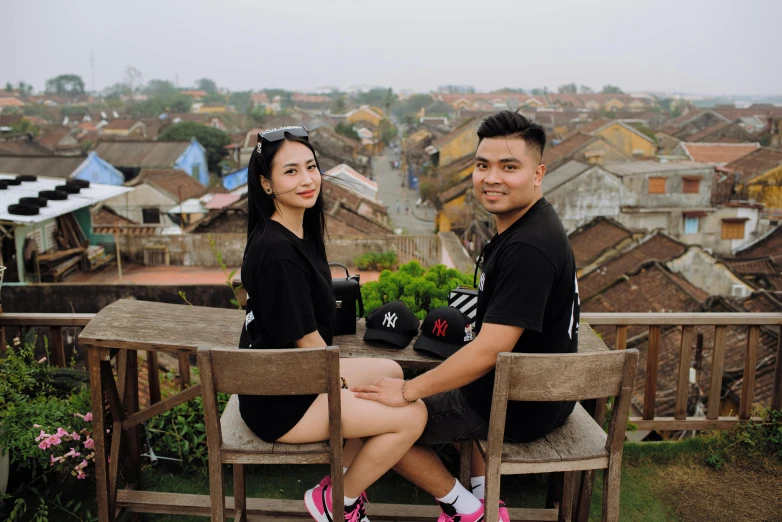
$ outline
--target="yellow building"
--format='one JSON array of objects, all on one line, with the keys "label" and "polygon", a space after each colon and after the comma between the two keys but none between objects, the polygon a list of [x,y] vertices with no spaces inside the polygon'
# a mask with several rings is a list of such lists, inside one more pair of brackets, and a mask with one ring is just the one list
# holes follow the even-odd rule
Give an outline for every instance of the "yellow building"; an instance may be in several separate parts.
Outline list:
[{"label": "yellow building", "polygon": [[372,125],[376,128],[380,126],[380,123],[383,118],[383,111],[375,107],[372,107],[365,105],[349,112],[345,118],[351,123],[368,123]]},{"label": "yellow building", "polygon": [[210,114],[223,113],[227,112],[227,106],[202,106],[197,108],[194,112],[201,114]]},{"label": "yellow building", "polygon": [[749,199],[765,204],[767,209],[782,210],[782,164],[780,164],[755,177],[746,183],[746,192]]},{"label": "yellow building", "polygon": [[625,108],[625,103],[617,98],[610,98],[605,104],[604,110],[614,112]]},{"label": "yellow building", "polygon": [[445,167],[452,162],[463,157],[468,154],[474,154],[477,148],[478,143],[477,130],[481,122],[480,118],[472,118],[467,120],[448,134],[434,141],[432,145],[437,151],[437,159],[435,164],[441,167]]},{"label": "yellow building", "polygon": [[655,157],[657,150],[657,143],[651,138],[629,125],[621,121],[615,121],[607,124],[592,132],[591,134],[603,137],[626,155],[632,157]]}]

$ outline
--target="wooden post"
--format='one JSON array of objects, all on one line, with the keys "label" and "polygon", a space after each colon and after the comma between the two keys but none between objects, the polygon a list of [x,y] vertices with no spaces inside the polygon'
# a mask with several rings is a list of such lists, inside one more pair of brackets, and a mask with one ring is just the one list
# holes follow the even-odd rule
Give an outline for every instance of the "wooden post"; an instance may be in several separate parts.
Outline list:
[{"label": "wooden post", "polygon": [[661,326],[649,326],[647,365],[645,384],[643,408],[643,419],[651,421],[654,417],[657,380],[659,360],[659,349],[661,330]]},{"label": "wooden post", "polygon": [[689,378],[691,365],[692,349],[694,330],[694,326],[683,326],[681,336],[680,357],[676,393],[675,411],[674,416],[677,420],[685,420],[687,415],[687,410],[689,394]]},{"label": "wooden post", "polygon": [[727,326],[716,326],[715,331],[711,378],[708,401],[707,419],[712,420],[718,420],[720,409],[722,380],[724,369],[724,359],[726,346]]},{"label": "wooden post", "polygon": [[118,273],[118,277],[121,282],[122,280],[122,272],[121,257],[121,253],[120,244],[118,238],[118,227],[115,221],[113,236],[115,243],[115,252],[117,260]]},{"label": "wooden post", "polygon": [[147,351],[148,378],[149,384],[150,406],[155,404],[161,401],[159,374],[158,354],[157,351]]},{"label": "wooden post", "polygon": [[[101,374],[102,370],[100,362],[102,349],[96,347],[88,346],[87,351],[89,364],[90,389],[93,420],[93,430],[97,499],[97,513],[99,522],[110,522],[114,517],[109,508],[109,482],[105,442],[105,421],[103,403],[104,388]],[[108,350],[104,351],[108,358]]]},{"label": "wooden post", "polygon": [[178,356],[180,379],[181,388],[184,389],[190,386],[190,366],[189,353],[179,353]]},{"label": "wooden post", "polygon": [[760,326],[750,326],[748,331],[746,352],[742,388],[742,392],[740,400],[739,415],[740,419],[745,420],[750,418],[754,394],[754,389],[759,339],[760,330]]},{"label": "wooden post", "polygon": [[771,407],[776,410],[782,410],[782,327],[780,327],[780,334],[778,338],[777,350],[776,355],[775,374],[772,394]]},{"label": "wooden post", "polygon": [[626,349],[628,330],[628,326],[624,325],[622,326],[617,326],[616,331],[615,350],[624,350]]},{"label": "wooden post", "polygon": [[56,366],[60,368],[65,368],[67,365],[61,327],[50,327],[50,335],[52,350],[52,354]]}]

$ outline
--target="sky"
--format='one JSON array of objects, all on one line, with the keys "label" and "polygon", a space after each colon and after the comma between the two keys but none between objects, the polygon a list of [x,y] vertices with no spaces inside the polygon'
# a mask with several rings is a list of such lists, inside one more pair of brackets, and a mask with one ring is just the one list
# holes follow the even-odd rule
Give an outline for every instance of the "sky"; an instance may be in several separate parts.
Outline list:
[{"label": "sky", "polygon": [[87,88],[100,90],[121,80],[128,65],[141,71],[144,81],[163,78],[186,88],[202,77],[213,78],[219,86],[234,90],[280,88],[310,91],[326,86],[378,85],[426,92],[446,84],[472,85],[480,91],[504,88],[556,87],[572,82],[598,90],[607,84],[618,85],[627,92],[680,92],[709,95],[734,94],[781,94],[782,2],[778,0],[643,0],[390,0],[209,0],[136,0],[121,2],[109,0],[38,1],[4,0],[0,84],[25,82],[42,91],[46,79],[68,72],[82,76]]}]

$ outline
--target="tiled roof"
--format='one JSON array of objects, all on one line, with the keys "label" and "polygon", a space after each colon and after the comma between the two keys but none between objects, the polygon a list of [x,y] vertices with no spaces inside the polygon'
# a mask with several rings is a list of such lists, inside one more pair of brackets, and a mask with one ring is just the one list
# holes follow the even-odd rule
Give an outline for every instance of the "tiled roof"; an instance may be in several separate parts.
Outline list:
[{"label": "tiled roof", "polygon": [[113,226],[115,223],[120,224],[134,224],[136,223],[118,214],[108,207],[104,206],[100,206],[100,208],[92,213],[92,219],[93,229],[96,225]]},{"label": "tiled roof", "polygon": [[197,198],[203,195],[207,192],[207,188],[194,178],[183,171],[178,169],[144,169],[127,185],[134,186],[142,183],[146,183],[166,193],[176,201],[185,201],[192,198]]},{"label": "tiled roof", "polygon": [[172,167],[190,145],[190,141],[164,142],[140,141],[107,141],[101,140],[95,148],[96,154],[115,167],[128,168],[163,168]]},{"label": "tiled roof", "polygon": [[767,258],[749,259],[726,259],[722,261],[735,273],[739,275],[775,274],[780,274],[780,269],[770,258],[766,257]]},{"label": "tiled roof", "polygon": [[449,133],[435,140],[432,145],[438,149],[452,140],[466,130],[473,129],[475,132],[482,121],[478,118],[469,118],[460,123],[459,126]]},{"label": "tiled roof", "polygon": [[654,233],[594,270],[579,279],[579,292],[582,302],[612,283],[618,278],[624,274],[635,271],[640,265],[651,260],[666,261],[679,256],[686,250],[686,246],[661,233]]},{"label": "tiled roof", "polygon": [[741,302],[742,306],[750,312],[755,313],[773,313],[782,312],[782,295],[764,290],[759,290],[754,292],[748,297]]},{"label": "tiled roof", "polygon": [[138,122],[138,120],[126,119],[117,119],[113,120],[103,127],[103,129],[112,130],[128,130]]},{"label": "tiled roof", "polygon": [[50,156],[53,152],[32,138],[31,135],[25,135],[16,138],[0,139],[0,156]]},{"label": "tiled roof", "polygon": [[[701,143],[683,142],[681,145],[691,160],[702,163],[717,164],[727,164],[755,151],[760,147],[759,143]],[[696,141],[689,137],[690,141]]]},{"label": "tiled roof", "polygon": [[745,182],[758,175],[782,163],[782,150],[778,150],[766,147],[762,147],[725,165],[726,168],[740,173],[739,182]]},{"label": "tiled roof", "polygon": [[86,158],[82,156],[4,156],[0,155],[0,173],[11,174],[24,174],[62,178],[69,178],[78,167],[84,162]]},{"label": "tiled roof", "polygon": [[57,145],[62,139],[70,134],[70,130],[66,129],[55,129],[42,135],[38,137],[38,142],[48,148],[54,149]]},{"label": "tiled roof", "polygon": [[455,160],[446,165],[439,168],[438,173],[441,179],[448,179],[470,167],[475,163],[475,153],[471,151],[470,153]]},{"label": "tiled roof", "polygon": [[709,126],[698,132],[687,137],[688,141],[693,142],[700,142],[703,138],[707,137],[716,132],[730,126],[734,122],[726,121],[722,121],[710,126]]},{"label": "tiled roof", "polygon": [[223,193],[215,194],[211,200],[203,206],[208,210],[213,210],[220,209],[238,201],[242,197],[237,194]]},{"label": "tiled roof", "polygon": [[609,218],[597,217],[589,223],[581,227],[569,235],[572,250],[578,267],[587,266],[605,252],[633,235],[630,231],[618,223]]},{"label": "tiled roof", "polygon": [[779,226],[754,242],[736,253],[736,257],[741,258],[753,258],[770,257],[773,259],[782,258],[782,226]]},{"label": "tiled roof", "polygon": [[441,204],[446,203],[460,196],[472,188],[472,177],[469,177],[446,190],[438,195],[438,198]]},{"label": "tiled roof", "polygon": [[548,168],[554,168],[574,155],[577,151],[598,138],[581,132],[577,132],[557,145],[547,145],[544,151],[542,162]]},{"label": "tiled roof", "polygon": [[577,128],[577,131],[586,134],[590,134],[611,123],[611,120],[602,119],[598,119]]}]

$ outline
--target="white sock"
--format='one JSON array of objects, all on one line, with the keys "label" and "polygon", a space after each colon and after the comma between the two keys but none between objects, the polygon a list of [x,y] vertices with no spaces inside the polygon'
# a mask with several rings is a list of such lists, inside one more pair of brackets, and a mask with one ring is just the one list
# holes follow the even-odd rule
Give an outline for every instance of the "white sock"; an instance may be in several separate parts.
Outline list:
[{"label": "white sock", "polygon": [[439,502],[452,505],[456,512],[460,514],[470,514],[474,513],[480,509],[481,505],[480,501],[470,492],[465,488],[461,484],[458,480],[455,480],[455,484],[452,490],[444,497],[435,499]]},{"label": "white sock", "polygon": [[485,476],[480,476],[478,477],[472,477],[471,480],[472,494],[480,500],[483,500],[485,495],[485,491],[484,487],[485,483]]},{"label": "white sock", "polygon": [[344,498],[344,506],[347,507],[353,506],[357,501],[359,497],[351,498],[350,498],[346,496]]}]

